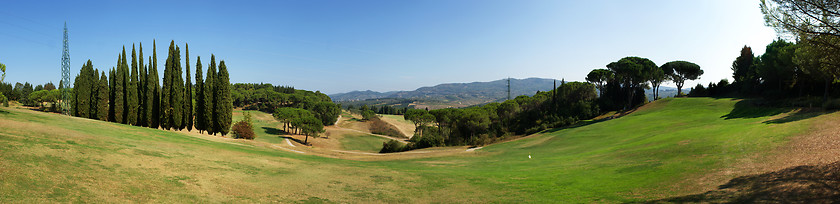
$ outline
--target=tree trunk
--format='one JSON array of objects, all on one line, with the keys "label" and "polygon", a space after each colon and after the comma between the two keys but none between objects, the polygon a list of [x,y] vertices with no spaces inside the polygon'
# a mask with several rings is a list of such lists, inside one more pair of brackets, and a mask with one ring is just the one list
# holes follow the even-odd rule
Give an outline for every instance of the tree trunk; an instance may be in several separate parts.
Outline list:
[{"label": "tree trunk", "polygon": [[660,85],[656,85],[656,87],[654,89],[654,100],[658,100],[660,98],[659,93],[659,91]]},{"label": "tree trunk", "polygon": [[677,86],[678,92],[677,96],[678,96],[682,95],[682,91],[681,93],[682,88],[684,85],[684,80],[680,82],[674,81],[675,85]]},{"label": "tree trunk", "polygon": [[307,145],[308,145],[308,135],[306,135],[305,138],[304,144]]},{"label": "tree trunk", "polygon": [[631,86],[627,86],[627,87],[629,90],[627,105],[626,104],[625,110],[629,110],[633,103],[633,100],[635,92],[635,88]]}]

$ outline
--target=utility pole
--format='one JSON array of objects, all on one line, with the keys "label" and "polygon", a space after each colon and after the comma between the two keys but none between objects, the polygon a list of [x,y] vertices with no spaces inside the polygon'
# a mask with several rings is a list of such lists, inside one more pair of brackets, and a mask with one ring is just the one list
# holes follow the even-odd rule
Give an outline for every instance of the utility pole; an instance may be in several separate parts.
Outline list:
[{"label": "utility pole", "polygon": [[71,115],[70,111],[71,107],[70,101],[71,101],[70,91],[69,89],[71,85],[70,80],[70,69],[69,48],[68,31],[66,21],[64,25],[63,38],[63,49],[61,63],[61,81],[64,86],[62,87],[61,92],[61,100],[60,107],[63,115]]}]

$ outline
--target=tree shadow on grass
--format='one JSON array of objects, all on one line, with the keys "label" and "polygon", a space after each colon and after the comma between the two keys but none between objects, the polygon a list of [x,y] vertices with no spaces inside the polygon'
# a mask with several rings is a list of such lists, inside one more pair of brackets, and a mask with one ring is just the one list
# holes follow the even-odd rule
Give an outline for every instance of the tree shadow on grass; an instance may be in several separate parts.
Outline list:
[{"label": "tree shadow on grass", "polygon": [[735,104],[733,110],[729,113],[720,117],[727,120],[732,119],[743,119],[765,117],[772,116],[780,114],[787,112],[791,110],[790,108],[781,108],[772,106],[764,100],[752,99],[745,99],[740,101]]},{"label": "tree shadow on grass", "polygon": [[310,145],[303,142],[305,141],[288,136],[277,136],[285,139],[288,139],[296,142],[300,144],[308,145]]},{"label": "tree shadow on grass", "polygon": [[288,135],[288,132],[286,132],[280,129],[269,127],[261,127],[264,131],[265,133],[273,135]]},{"label": "tree shadow on grass", "polygon": [[613,119],[615,118],[602,118],[604,119],[592,120],[585,120],[579,121],[574,124],[566,126],[555,128],[550,129],[542,131],[540,132],[543,133],[551,133],[566,129],[582,127],[601,122]]},{"label": "tree shadow on grass", "polygon": [[781,118],[770,120],[764,122],[762,123],[769,124],[777,124],[791,122],[808,119],[820,116],[820,115],[829,114],[837,111],[824,111],[820,109],[803,109],[796,112]]},{"label": "tree shadow on grass", "polygon": [[835,162],[830,164],[797,166],[773,172],[739,177],[732,179],[727,183],[718,187],[718,189],[699,194],[649,201],[645,203],[766,203],[835,203],[840,201],[840,162]]},{"label": "tree shadow on grass", "polygon": [[304,141],[288,136],[291,134],[287,132],[280,129],[269,127],[261,127],[264,131],[266,133],[272,135],[278,135],[276,136],[284,139],[288,139],[296,142],[301,144],[305,144]]}]

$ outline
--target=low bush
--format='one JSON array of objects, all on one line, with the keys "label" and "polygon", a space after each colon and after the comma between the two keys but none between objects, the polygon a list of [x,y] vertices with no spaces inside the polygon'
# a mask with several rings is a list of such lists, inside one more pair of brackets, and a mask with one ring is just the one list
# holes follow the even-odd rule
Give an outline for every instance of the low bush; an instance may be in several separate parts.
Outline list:
[{"label": "low bush", "polygon": [[240,121],[236,123],[235,123],[233,127],[232,128],[232,132],[234,136],[234,139],[246,139],[251,140],[255,139],[256,136],[251,126],[245,121]]},{"label": "low bush", "polygon": [[405,151],[406,147],[404,144],[396,140],[391,140],[387,142],[385,142],[383,143],[383,147],[380,151],[380,153],[385,153],[400,152]]}]

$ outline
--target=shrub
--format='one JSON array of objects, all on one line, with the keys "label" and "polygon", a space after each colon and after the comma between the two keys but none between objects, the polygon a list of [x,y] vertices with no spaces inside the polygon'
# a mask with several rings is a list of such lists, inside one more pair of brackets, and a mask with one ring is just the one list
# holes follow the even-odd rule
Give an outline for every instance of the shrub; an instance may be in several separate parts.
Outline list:
[{"label": "shrub", "polygon": [[380,151],[380,153],[388,153],[405,151],[405,145],[400,142],[396,140],[391,140],[387,142],[385,142],[383,143],[383,147]]},{"label": "shrub", "polygon": [[243,120],[236,123],[232,128],[232,132],[234,136],[235,139],[241,139],[239,138],[253,140],[256,136],[252,128],[247,122]]}]

